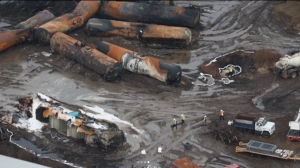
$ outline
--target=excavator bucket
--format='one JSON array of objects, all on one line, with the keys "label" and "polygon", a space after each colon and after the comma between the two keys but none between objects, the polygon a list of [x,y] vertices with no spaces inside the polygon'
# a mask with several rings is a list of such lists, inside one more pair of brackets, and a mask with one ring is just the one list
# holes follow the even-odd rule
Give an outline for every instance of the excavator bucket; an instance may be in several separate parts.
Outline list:
[{"label": "excavator bucket", "polygon": [[18,24],[13,27],[14,30],[12,30],[0,33],[0,52],[14,45],[27,40],[30,36],[33,28],[49,21],[53,19],[54,19],[54,15],[50,12],[47,10],[45,10],[38,13],[32,17],[25,21]]},{"label": "excavator bucket", "polygon": [[52,49],[56,51],[62,55],[66,56],[78,62],[82,65],[96,72],[102,76],[106,81],[110,81],[112,82],[120,79],[122,68],[121,64],[119,63],[115,60],[102,53],[97,50],[92,48],[73,38],[61,32],[56,32],[52,37],[50,41],[50,45]]},{"label": "excavator bucket", "polygon": [[97,50],[107,55],[121,63],[122,63],[123,68],[129,71],[140,74],[148,75],[161,81],[166,83],[167,84],[173,84],[176,86],[180,84],[181,80],[182,71],[180,66],[175,64],[167,63],[161,60],[152,57],[146,56],[141,57],[138,53],[115,45],[107,42],[102,41],[104,42],[100,42],[97,46]]},{"label": "excavator bucket", "polygon": [[127,37],[136,38],[147,44],[147,43],[151,44],[152,42],[164,44],[172,44],[172,45],[176,44],[180,46],[186,46],[191,43],[192,35],[190,29],[182,27],[178,27],[166,26],[162,25],[148,24],[133,22],[128,22],[111,20],[91,18],[88,22],[86,26],[86,32],[90,35],[99,35],[97,36],[106,35],[118,35]]},{"label": "excavator bucket", "polygon": [[186,27],[193,28],[199,24],[200,14],[199,9],[193,8],[173,6],[158,5],[143,3],[128,2],[110,1],[104,1],[101,6],[99,11],[101,15],[120,20],[129,21],[159,24],[173,26]]},{"label": "excavator bucket", "polygon": [[71,31],[81,26],[93,15],[99,10],[100,5],[100,1],[96,0],[92,1],[80,1],[72,13],[68,13],[58,17],[53,20],[42,25],[38,28],[35,31],[35,37],[40,43],[45,45],[49,44],[51,36],[57,32],[66,32]]}]

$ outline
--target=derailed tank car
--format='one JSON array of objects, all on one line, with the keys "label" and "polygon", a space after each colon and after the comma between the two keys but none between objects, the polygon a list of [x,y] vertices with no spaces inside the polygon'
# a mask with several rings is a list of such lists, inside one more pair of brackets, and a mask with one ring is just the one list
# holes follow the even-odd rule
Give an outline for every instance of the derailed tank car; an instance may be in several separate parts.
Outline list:
[{"label": "derailed tank car", "polygon": [[119,129],[117,125],[107,120],[103,120],[95,117],[91,117],[94,113],[84,108],[78,106],[70,105],[61,102],[40,93],[34,95],[30,98],[33,104],[39,104],[36,109],[32,109],[33,117],[36,117],[36,119],[44,123],[49,123],[48,126],[55,129],[60,133],[68,137],[71,137],[75,139],[82,139],[89,145],[95,147],[100,147],[106,149],[110,148],[114,148],[122,145],[126,141],[125,136],[123,131]]}]

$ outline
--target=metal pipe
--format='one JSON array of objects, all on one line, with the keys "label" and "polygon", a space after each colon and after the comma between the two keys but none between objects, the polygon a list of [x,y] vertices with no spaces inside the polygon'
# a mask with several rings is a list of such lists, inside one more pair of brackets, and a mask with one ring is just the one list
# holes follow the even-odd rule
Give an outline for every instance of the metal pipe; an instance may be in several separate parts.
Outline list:
[{"label": "metal pipe", "polygon": [[38,13],[34,16],[30,18],[25,21],[20,23],[13,27],[14,30],[12,30],[0,33],[0,52],[14,45],[25,41],[30,37],[32,33],[31,29],[37,26],[47,22],[51,20],[55,17],[52,13],[47,10],[45,10]]},{"label": "metal pipe", "polygon": [[195,8],[172,6],[158,5],[142,3],[127,2],[111,1],[104,1],[101,6],[99,12],[102,15],[121,20],[130,21],[160,24],[165,25],[185,27],[189,27],[192,28],[199,24],[200,15],[200,11]]},{"label": "metal pipe", "polygon": [[180,84],[181,80],[182,71],[180,66],[175,64],[167,63],[161,60],[152,57],[146,56],[141,57],[138,53],[115,45],[107,42],[101,41],[97,46],[97,50],[113,58],[119,62],[122,63],[123,68],[129,71],[140,74],[148,75],[161,81],[166,83],[167,84],[173,84],[176,86]]},{"label": "metal pipe", "polygon": [[107,81],[112,81],[112,82],[120,79],[121,75],[122,67],[120,63],[95,49],[91,48],[90,47],[85,45],[79,41],[63,33],[59,32],[56,32],[52,37],[50,41],[50,45],[52,49],[58,52],[62,55],[66,56],[78,62],[82,65],[96,72],[102,76]]},{"label": "metal pipe", "polygon": [[38,43],[46,45],[49,44],[51,36],[57,32],[66,32],[71,31],[81,26],[93,15],[98,11],[100,6],[100,2],[99,0],[91,1],[85,1],[81,0],[78,4],[72,13],[68,13],[60,16],[49,22],[40,26],[40,27],[35,30],[35,38],[40,42]]},{"label": "metal pipe", "polygon": [[165,26],[163,25],[148,24],[133,22],[128,22],[112,20],[100,19],[93,18],[88,21],[86,26],[86,30],[89,35],[105,35],[109,34],[118,35],[134,38],[136,38],[146,43],[150,43],[154,40],[158,43],[168,43],[175,42],[179,45],[186,46],[190,44],[192,39],[192,34],[190,29],[182,27]]}]

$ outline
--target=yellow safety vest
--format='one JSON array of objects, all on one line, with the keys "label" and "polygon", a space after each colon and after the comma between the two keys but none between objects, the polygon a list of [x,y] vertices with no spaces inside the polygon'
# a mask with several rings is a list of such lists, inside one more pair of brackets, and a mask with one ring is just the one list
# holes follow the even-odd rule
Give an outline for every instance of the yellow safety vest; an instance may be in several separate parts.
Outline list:
[{"label": "yellow safety vest", "polygon": [[177,120],[173,120],[174,125],[177,125]]},{"label": "yellow safety vest", "polygon": [[184,115],[180,117],[182,118],[180,119],[185,120],[185,116]]}]

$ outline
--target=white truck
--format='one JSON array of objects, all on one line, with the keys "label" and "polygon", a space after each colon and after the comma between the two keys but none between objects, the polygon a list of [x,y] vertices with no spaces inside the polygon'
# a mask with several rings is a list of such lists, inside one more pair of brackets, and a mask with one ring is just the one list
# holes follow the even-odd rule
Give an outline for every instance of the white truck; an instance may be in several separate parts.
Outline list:
[{"label": "white truck", "polygon": [[237,114],[234,118],[233,122],[233,126],[234,126],[237,128],[239,128],[251,130],[256,134],[261,135],[265,137],[269,137],[274,133],[275,129],[275,124],[274,122],[270,122],[266,120],[266,117],[261,117],[257,119],[256,117],[250,116],[246,116],[239,114]]},{"label": "white truck", "polygon": [[275,72],[282,76],[284,78],[295,78],[297,75],[300,76],[300,52],[294,52],[290,55],[286,54],[284,57],[280,58],[280,59],[275,65],[277,68]]},{"label": "white truck", "polygon": [[290,121],[289,124],[290,129],[287,134],[287,140],[296,141],[300,141],[300,110],[299,108],[298,114],[296,116],[294,121]]}]

